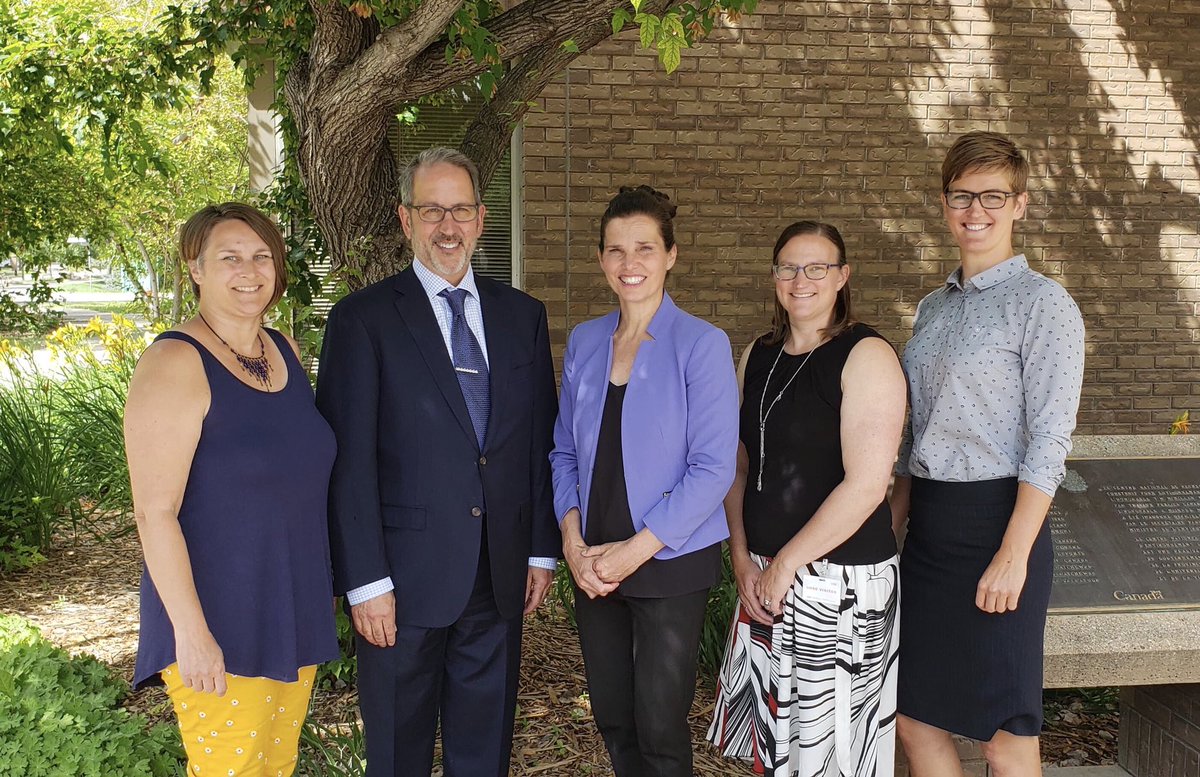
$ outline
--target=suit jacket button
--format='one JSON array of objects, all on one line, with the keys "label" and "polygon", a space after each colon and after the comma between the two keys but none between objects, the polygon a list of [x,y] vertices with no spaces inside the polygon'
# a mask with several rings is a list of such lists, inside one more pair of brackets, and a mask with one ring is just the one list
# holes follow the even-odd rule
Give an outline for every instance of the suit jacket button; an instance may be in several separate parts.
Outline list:
[{"label": "suit jacket button", "polygon": [[482,511],[480,507],[476,506],[471,508],[471,515],[474,517],[478,517],[482,516]]},{"label": "suit jacket button", "polygon": [[481,456],[478,461],[478,463],[482,466],[486,465],[487,463],[487,457],[485,456]]}]

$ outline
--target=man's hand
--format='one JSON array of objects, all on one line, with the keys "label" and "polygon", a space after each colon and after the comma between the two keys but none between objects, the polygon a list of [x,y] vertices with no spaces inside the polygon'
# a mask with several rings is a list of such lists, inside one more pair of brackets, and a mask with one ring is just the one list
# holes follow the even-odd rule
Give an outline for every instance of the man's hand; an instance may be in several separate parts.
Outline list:
[{"label": "man's hand", "polygon": [[555,574],[553,570],[530,566],[528,570],[524,611],[523,615],[528,615],[538,608],[544,599]]},{"label": "man's hand", "polygon": [[394,592],[389,591],[383,594],[351,607],[351,616],[356,630],[370,643],[378,647],[394,647],[396,632],[395,605]]}]

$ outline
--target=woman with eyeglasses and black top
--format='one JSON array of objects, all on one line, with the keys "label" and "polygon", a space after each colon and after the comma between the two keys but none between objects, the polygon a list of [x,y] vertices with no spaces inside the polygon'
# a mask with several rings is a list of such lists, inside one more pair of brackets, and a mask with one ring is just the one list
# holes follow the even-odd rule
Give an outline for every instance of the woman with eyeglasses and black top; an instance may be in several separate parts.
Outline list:
[{"label": "woman with eyeglasses and black top", "polygon": [[729,547],[740,600],[720,677],[715,716],[707,737],[727,756],[751,760],[757,772],[778,776],[890,775],[893,769],[898,611],[898,560],[886,492],[906,410],[904,378],[893,347],[872,329],[852,319],[845,245],[837,229],[826,224],[803,220],[784,229],[774,249],[775,311],[772,330],[754,341],[744,352],[738,371],[742,397],[736,478],[724,502],[730,530]]},{"label": "woman with eyeglasses and black top", "polygon": [[1062,286],[1033,271],[1012,246],[1013,224],[1026,214],[1028,164],[1013,142],[999,133],[975,132],[962,136],[949,151],[942,168],[943,212],[960,252],[961,266],[918,305],[913,336],[903,354],[912,408],[897,468],[892,503],[898,527],[908,522],[900,572],[904,591],[899,690],[899,732],[914,775],[962,775],[951,733],[978,740],[994,773],[1010,777],[1041,774],[1038,737],[1042,722],[1042,645],[1053,570],[1051,539],[1046,516],[1057,486],[1062,481],[1081,388],[1084,353],[1084,325],[1074,301]]}]

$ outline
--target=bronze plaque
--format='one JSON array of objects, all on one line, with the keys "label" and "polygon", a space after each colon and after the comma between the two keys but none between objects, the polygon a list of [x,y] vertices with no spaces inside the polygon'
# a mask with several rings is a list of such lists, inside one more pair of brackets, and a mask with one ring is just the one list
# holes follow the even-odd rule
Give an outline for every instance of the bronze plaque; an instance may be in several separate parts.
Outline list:
[{"label": "bronze plaque", "polygon": [[1200,458],[1168,458],[1160,459],[1096,459],[1067,461],[1067,477],[1059,488],[1049,514],[1055,554],[1055,574],[1050,606],[1052,611],[1093,611],[1099,609],[1200,609]]}]

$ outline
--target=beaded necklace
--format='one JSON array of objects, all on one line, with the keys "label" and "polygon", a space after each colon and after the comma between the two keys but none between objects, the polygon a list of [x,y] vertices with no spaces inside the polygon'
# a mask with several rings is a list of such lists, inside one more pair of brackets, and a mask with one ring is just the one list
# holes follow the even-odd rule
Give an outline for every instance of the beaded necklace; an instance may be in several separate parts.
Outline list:
[{"label": "beaded necklace", "polygon": [[261,385],[268,389],[271,387],[271,366],[268,358],[265,353],[265,346],[260,329],[257,335],[257,339],[260,346],[260,354],[256,356],[244,355],[236,350],[216,332],[202,314],[197,313],[200,319],[218,340],[230,350],[239,363],[242,369],[252,377]]}]

